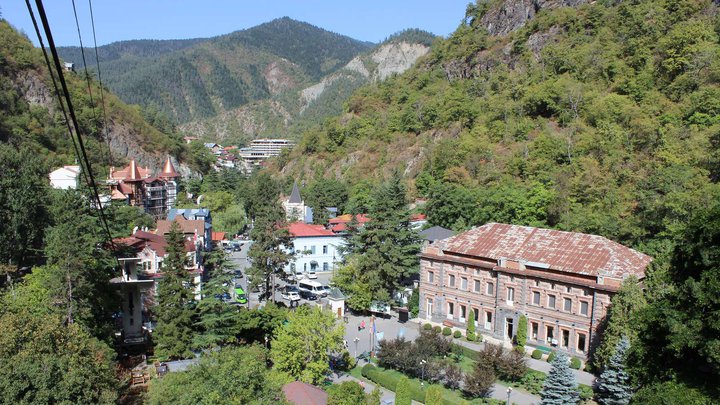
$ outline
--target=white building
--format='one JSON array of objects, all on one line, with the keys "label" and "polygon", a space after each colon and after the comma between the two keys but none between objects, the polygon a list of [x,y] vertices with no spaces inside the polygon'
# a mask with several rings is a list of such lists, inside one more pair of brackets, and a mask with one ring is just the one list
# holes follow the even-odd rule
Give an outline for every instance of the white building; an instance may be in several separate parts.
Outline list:
[{"label": "white building", "polygon": [[311,270],[318,272],[329,272],[334,270],[337,265],[342,259],[342,255],[340,248],[344,243],[343,237],[336,234],[320,225],[307,224],[299,222],[289,224],[288,229],[292,238],[293,245],[289,250],[295,253],[294,259],[288,265],[285,270],[289,273],[295,273],[296,269],[306,273]]},{"label": "white building", "polygon": [[311,207],[305,205],[304,201],[301,197],[297,183],[294,183],[290,197],[281,201],[286,214],[286,221],[292,222],[301,221],[307,223],[313,223],[313,212]]},{"label": "white building", "polygon": [[80,173],[80,166],[76,165],[69,165],[55,170],[50,173],[49,176],[51,187],[64,190],[71,189],[76,189],[78,184],[78,177]]}]

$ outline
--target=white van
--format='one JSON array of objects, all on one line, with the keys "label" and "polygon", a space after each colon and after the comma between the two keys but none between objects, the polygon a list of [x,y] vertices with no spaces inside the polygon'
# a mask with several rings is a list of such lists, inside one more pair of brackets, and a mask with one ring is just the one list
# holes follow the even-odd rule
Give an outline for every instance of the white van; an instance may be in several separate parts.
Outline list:
[{"label": "white van", "polygon": [[312,293],[318,296],[326,296],[327,293],[320,282],[304,279],[299,281],[298,286],[298,290]]}]

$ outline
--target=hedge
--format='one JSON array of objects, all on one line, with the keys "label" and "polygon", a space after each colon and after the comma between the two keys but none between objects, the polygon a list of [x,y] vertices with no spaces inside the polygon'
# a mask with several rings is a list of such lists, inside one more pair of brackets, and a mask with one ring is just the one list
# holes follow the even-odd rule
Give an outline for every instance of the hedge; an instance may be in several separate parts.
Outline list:
[{"label": "hedge", "polygon": [[452,343],[451,346],[452,347],[451,351],[454,352],[458,352],[458,351],[463,355],[461,356],[467,357],[474,360],[477,360],[478,352],[476,351],[459,344]]},{"label": "hedge", "polygon": [[456,330],[455,332],[454,330],[453,337],[456,338],[461,338],[462,336],[462,332],[458,330]]},{"label": "hedge", "polygon": [[579,358],[573,357],[570,362],[570,368],[577,370],[579,370],[581,366],[581,361]]},{"label": "hedge", "polygon": [[532,352],[531,356],[533,359],[537,359],[538,360],[542,358],[542,354],[543,354],[541,350],[536,349]]},{"label": "hedge", "polygon": [[439,326],[434,326],[433,329],[434,332],[439,333],[441,332],[442,328]]},{"label": "hedge", "polygon": [[423,325],[423,329],[427,331],[433,330],[431,329],[433,328],[432,325],[430,323],[427,323]]},{"label": "hedge", "polygon": [[452,332],[451,328],[449,327],[444,327],[442,330],[442,334],[445,336],[450,336]]},{"label": "hedge", "polygon": [[469,332],[468,331],[466,338],[468,341],[472,342],[476,340],[476,336],[475,333]]},{"label": "hedge", "polygon": [[[389,390],[395,392],[400,377],[370,364],[367,364],[362,368],[361,373],[363,376]],[[425,403],[425,393],[417,380],[409,380],[408,383],[409,392],[413,400],[419,402]]]},{"label": "hedge", "polygon": [[549,364],[550,363],[555,359],[556,355],[554,351],[548,355],[548,356],[546,360]]}]

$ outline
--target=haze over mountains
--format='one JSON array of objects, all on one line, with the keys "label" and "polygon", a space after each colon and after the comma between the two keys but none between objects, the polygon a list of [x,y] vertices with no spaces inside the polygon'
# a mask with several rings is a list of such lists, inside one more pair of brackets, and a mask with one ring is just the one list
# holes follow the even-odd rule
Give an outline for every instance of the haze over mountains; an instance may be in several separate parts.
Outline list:
[{"label": "haze over mountains", "polygon": [[[423,46],[388,46],[381,50],[373,44],[357,40],[285,17],[248,29],[213,38],[178,40],[138,40],[117,42],[98,48],[104,84],[126,102],[161,111],[186,130],[216,139],[244,140],[261,135],[279,135],[301,114],[323,117],[337,112],[351,92],[365,82],[407,69],[418,57],[426,53],[433,35],[416,29],[388,40],[395,44],[405,41]],[[59,49],[62,58],[81,67],[82,58],[79,47],[64,47]],[[328,89],[328,95],[321,96]]]}]

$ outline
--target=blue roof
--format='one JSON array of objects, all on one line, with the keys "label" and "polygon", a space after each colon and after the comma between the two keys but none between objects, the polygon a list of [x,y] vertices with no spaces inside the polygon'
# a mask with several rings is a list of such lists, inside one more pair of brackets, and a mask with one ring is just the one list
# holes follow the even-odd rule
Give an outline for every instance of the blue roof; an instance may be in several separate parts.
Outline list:
[{"label": "blue roof", "polygon": [[167,218],[169,221],[173,221],[178,214],[182,215],[186,219],[192,219],[198,217],[204,217],[206,218],[210,216],[210,210],[205,208],[195,209],[178,209],[174,208],[168,211]]}]

